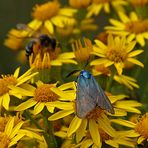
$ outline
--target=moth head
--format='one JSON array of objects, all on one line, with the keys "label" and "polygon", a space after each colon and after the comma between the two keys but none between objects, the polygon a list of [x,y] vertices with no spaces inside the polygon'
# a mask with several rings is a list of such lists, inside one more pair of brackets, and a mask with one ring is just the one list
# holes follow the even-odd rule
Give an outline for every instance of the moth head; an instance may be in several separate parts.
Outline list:
[{"label": "moth head", "polygon": [[83,70],[80,72],[81,77],[82,75],[83,77],[88,79],[91,78],[91,74],[87,71]]}]

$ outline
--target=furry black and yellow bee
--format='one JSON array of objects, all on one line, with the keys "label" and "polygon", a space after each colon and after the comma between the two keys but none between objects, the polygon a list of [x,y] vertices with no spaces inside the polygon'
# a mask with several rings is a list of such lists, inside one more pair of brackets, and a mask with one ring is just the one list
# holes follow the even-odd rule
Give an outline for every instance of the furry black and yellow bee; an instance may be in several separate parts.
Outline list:
[{"label": "furry black and yellow bee", "polygon": [[[58,44],[55,38],[50,36],[51,35],[45,34],[37,33],[33,33],[36,34],[31,36],[33,37],[30,37],[29,41],[26,46],[25,48],[26,50],[26,55],[28,59],[29,57],[32,53],[35,53],[39,51],[40,52],[42,52],[43,49],[48,51],[49,49],[52,52],[54,52],[56,47],[57,47]],[[29,32],[36,32],[33,29],[28,26],[24,24],[18,24],[17,27],[19,30],[25,30]]]}]

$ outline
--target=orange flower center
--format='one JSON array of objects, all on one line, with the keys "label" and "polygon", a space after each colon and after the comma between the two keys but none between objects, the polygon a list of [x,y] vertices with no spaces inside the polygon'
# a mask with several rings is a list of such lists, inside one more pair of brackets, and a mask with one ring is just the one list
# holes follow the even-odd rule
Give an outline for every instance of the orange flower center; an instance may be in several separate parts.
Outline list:
[{"label": "orange flower center", "polygon": [[91,0],[69,0],[69,5],[75,8],[77,8],[86,7],[90,4]]},{"label": "orange flower center", "polygon": [[148,123],[148,113],[147,113],[143,116],[142,116],[141,120],[136,124],[135,131],[139,133],[139,134],[147,139],[148,139],[148,125],[147,127]]},{"label": "orange flower center", "polygon": [[56,101],[58,99],[58,95],[51,91],[51,88],[54,87],[52,84],[44,84],[40,86],[35,90],[34,95],[34,99],[39,102],[49,102]]},{"label": "orange flower center", "polygon": [[33,11],[32,16],[36,19],[41,20],[39,21],[44,21],[48,19],[52,18],[52,17],[57,15],[60,7],[60,4],[56,1],[52,1],[54,2],[50,2],[40,5],[36,5],[33,9]]},{"label": "orange flower center", "polygon": [[108,59],[117,63],[120,62],[124,62],[127,57],[127,55],[125,51],[126,50],[120,49],[109,49],[106,54],[106,56]]},{"label": "orange flower center", "polygon": [[16,78],[12,75],[7,75],[9,76],[3,76],[3,79],[0,79],[0,96],[8,92],[9,90],[8,85],[15,85],[17,82]]},{"label": "orange flower center", "polygon": [[0,133],[0,144],[1,148],[8,148],[9,142],[10,144],[10,139],[9,138],[5,133],[1,132]]},{"label": "orange flower center", "polygon": [[97,3],[95,4],[102,3],[109,3],[110,0],[93,0],[93,3]]},{"label": "orange flower center", "polygon": [[102,113],[103,113],[103,110],[101,108],[97,107],[95,107],[87,116],[88,119],[96,119],[100,118]]},{"label": "orange flower center", "polygon": [[77,60],[77,61],[81,62],[86,61],[89,59],[91,51],[93,50],[93,47],[90,40],[86,38],[84,38],[84,48],[82,45],[80,40],[75,41],[75,44],[72,44],[72,46],[75,56]]},{"label": "orange flower center", "polygon": [[148,20],[140,20],[136,21],[128,22],[126,25],[126,31],[138,34],[141,33],[146,32],[144,31],[148,31]]}]

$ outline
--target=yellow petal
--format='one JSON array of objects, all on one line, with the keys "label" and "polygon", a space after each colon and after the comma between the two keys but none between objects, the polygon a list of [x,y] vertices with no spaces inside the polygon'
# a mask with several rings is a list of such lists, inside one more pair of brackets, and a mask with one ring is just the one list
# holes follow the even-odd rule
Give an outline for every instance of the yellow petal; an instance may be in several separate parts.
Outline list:
[{"label": "yellow petal", "polygon": [[70,110],[74,109],[74,103],[72,102],[65,102],[55,101],[53,102],[48,102],[46,103],[47,107],[48,105],[59,108],[60,109],[66,110]]},{"label": "yellow petal", "polygon": [[58,95],[59,96],[63,98],[69,98],[69,95],[68,97],[66,93],[63,93],[65,92],[56,87],[52,87],[51,90],[52,91]]},{"label": "yellow petal", "polygon": [[10,142],[8,147],[11,147],[16,144],[19,140],[25,136],[25,133],[22,133],[15,136],[15,137],[11,139],[11,142]]},{"label": "yellow petal", "polygon": [[134,143],[127,140],[125,140],[121,138],[120,139],[116,139],[116,142],[119,144],[124,145],[130,147],[135,148],[135,144]]},{"label": "yellow petal", "polygon": [[43,109],[45,105],[43,104],[45,103],[40,103],[40,102],[36,104],[34,108],[33,114],[36,115],[40,113]]},{"label": "yellow petal", "polygon": [[75,90],[75,83],[74,82],[71,82],[63,84],[58,87],[59,89],[64,90],[71,88],[74,88]]},{"label": "yellow petal", "polygon": [[144,67],[144,64],[137,60],[138,59],[131,58],[127,58],[127,62],[128,61],[139,66]]},{"label": "yellow petal", "polygon": [[55,26],[63,28],[64,26],[64,24],[62,20],[62,17],[58,16],[56,16],[52,18],[51,21]]},{"label": "yellow petal", "polygon": [[122,12],[118,12],[118,14],[122,22],[126,23],[130,21],[130,19],[126,16],[128,15],[124,15],[126,14]]},{"label": "yellow petal", "polygon": [[3,99],[2,103],[3,107],[7,110],[9,109],[10,97],[8,93],[7,93],[3,95]]},{"label": "yellow petal", "polygon": [[125,26],[124,24],[119,21],[118,21],[114,19],[111,19],[109,20],[111,24],[117,27],[119,27],[119,28],[124,30]]},{"label": "yellow petal", "polygon": [[42,25],[42,21],[40,21],[35,19],[29,23],[28,26],[34,30],[38,30],[41,26]]},{"label": "yellow petal", "polygon": [[10,117],[10,118],[7,123],[5,127],[5,129],[4,133],[9,137],[12,131],[14,124],[14,117]]},{"label": "yellow petal", "polygon": [[93,143],[94,142],[90,139],[86,139],[88,140],[84,140],[82,144],[81,148],[89,148]]},{"label": "yellow petal", "polygon": [[111,140],[105,140],[105,143],[113,147],[118,148],[119,147],[117,143],[115,142],[117,141]]},{"label": "yellow petal", "polygon": [[22,103],[14,109],[17,111],[23,111],[33,106],[38,102],[33,100],[35,99],[30,99]]},{"label": "yellow petal", "polygon": [[32,74],[23,78],[24,79],[19,80],[17,84],[15,85],[18,86],[29,80],[34,77],[34,76],[38,74],[38,72],[36,72]]},{"label": "yellow petal", "polygon": [[72,52],[66,52],[61,54],[57,57],[59,58],[62,59],[70,59],[75,57],[74,53]]},{"label": "yellow petal", "polygon": [[131,33],[127,38],[127,43],[130,43],[134,38],[135,40],[136,35],[133,33]]},{"label": "yellow petal", "polygon": [[100,58],[95,60],[94,60],[89,64],[92,65],[99,65],[104,64],[104,65],[111,62],[110,61],[110,60],[104,58]]},{"label": "yellow petal", "polygon": [[106,13],[110,13],[110,8],[109,3],[105,3],[104,6],[104,10]]},{"label": "yellow petal", "polygon": [[143,50],[137,50],[130,52],[128,55],[128,57],[133,57],[138,55],[142,53],[143,52],[145,51]]},{"label": "yellow petal", "polygon": [[124,67],[124,64],[122,63],[116,63],[114,64],[119,75],[121,75]]},{"label": "yellow petal", "polygon": [[46,29],[50,32],[49,33],[53,34],[54,32],[54,28],[52,23],[48,20],[45,21],[45,25]]},{"label": "yellow petal", "polygon": [[146,139],[142,136],[140,136],[137,141],[138,144],[140,144]]},{"label": "yellow petal", "polygon": [[89,121],[89,130],[94,143],[98,146],[100,145],[100,136],[98,128],[98,125],[97,125],[95,120],[91,119]]},{"label": "yellow petal", "polygon": [[140,19],[138,18],[137,14],[135,12],[131,12],[130,15],[130,17],[132,21],[136,21]]},{"label": "yellow petal", "polygon": [[11,90],[12,88],[12,91],[17,93],[18,94],[25,96],[33,96],[35,94],[31,91],[29,91],[20,87],[10,86],[9,87]]},{"label": "yellow petal", "polygon": [[72,8],[63,8],[59,10],[59,14],[61,15],[70,16],[68,17],[73,16],[73,14],[77,12],[77,10]]},{"label": "yellow petal", "polygon": [[107,47],[104,43],[99,40],[95,40],[96,45],[103,50],[106,50],[107,48]]},{"label": "yellow petal", "polygon": [[136,124],[132,122],[126,120],[120,119],[112,119],[111,122],[117,123],[117,124],[129,127],[134,128],[135,128],[135,126]]},{"label": "yellow petal", "polygon": [[14,127],[10,136],[10,140],[11,139],[16,136],[18,132],[22,126],[24,122],[22,121],[20,122]]},{"label": "yellow petal", "polygon": [[47,105],[46,106],[47,108],[50,113],[53,113],[55,108],[56,107],[54,107]]},{"label": "yellow petal", "polygon": [[126,111],[122,109],[114,108],[115,114],[113,114],[107,113],[111,116],[126,116],[127,115],[127,111]]},{"label": "yellow petal", "polygon": [[83,119],[81,119],[76,116],[75,116],[71,122],[69,128],[67,132],[67,136],[70,137],[75,131],[76,133],[76,130],[80,127],[82,120]]},{"label": "yellow petal", "polygon": [[137,42],[142,46],[146,45],[145,44],[144,38],[142,34],[138,34],[136,37]]},{"label": "yellow petal", "polygon": [[103,130],[109,135],[112,137],[116,136],[115,135],[115,131],[111,126],[109,122],[104,122],[106,121],[102,118],[99,118],[98,121],[98,123]]},{"label": "yellow petal", "polygon": [[70,110],[66,111],[68,110],[62,110],[64,111],[60,111],[54,114],[47,119],[51,121],[52,121],[62,118],[71,114],[75,111],[74,110]]},{"label": "yellow petal", "polygon": [[20,67],[19,67],[15,70],[14,75],[15,76],[13,77],[18,78],[20,70]]},{"label": "yellow petal", "polygon": [[133,51],[134,46],[135,48],[136,43],[137,42],[133,41],[129,43],[126,48],[127,53],[129,53],[132,49]]},{"label": "yellow petal", "polygon": [[85,133],[87,125],[87,119],[83,119],[81,124],[77,131],[76,132],[76,142],[79,143],[85,135]]}]

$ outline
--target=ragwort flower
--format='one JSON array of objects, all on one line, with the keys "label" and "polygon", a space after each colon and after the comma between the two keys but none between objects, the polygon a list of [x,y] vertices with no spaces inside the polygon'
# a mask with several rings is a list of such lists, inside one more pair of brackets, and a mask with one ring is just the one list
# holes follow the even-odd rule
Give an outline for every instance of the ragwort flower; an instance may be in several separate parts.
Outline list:
[{"label": "ragwort flower", "polygon": [[[68,89],[74,87],[73,84],[74,83],[67,83],[62,85],[58,87],[56,87],[56,84],[45,84],[40,81],[39,81],[35,84],[37,84],[37,88],[34,87],[30,85],[24,85],[24,92],[22,91],[22,95],[30,97],[32,97],[19,105],[14,109],[17,111],[23,111],[32,107],[34,107],[33,112],[35,115],[40,113],[44,108],[45,107],[47,107],[48,111],[52,113],[54,112],[54,108],[52,104],[60,105],[59,106],[59,107],[63,108],[62,104],[59,103],[60,100],[64,100],[69,98],[68,95],[72,93],[68,91],[70,90],[65,91],[67,90],[64,89]],[[27,91],[29,92],[29,95],[24,93]],[[67,106],[67,104],[65,101],[65,105]],[[71,106],[68,107],[71,108]],[[16,89],[15,87],[14,89]]]},{"label": "ragwort flower", "polygon": [[114,65],[119,75],[121,75],[124,67],[125,67],[125,63],[130,62],[134,64],[138,65],[142,67],[144,67],[144,65],[134,57],[136,56],[143,52],[143,50],[136,50],[132,51],[136,43],[135,41],[131,41],[130,43],[127,43],[127,39],[123,36],[121,37],[117,37],[119,36],[114,37],[110,34],[108,37],[107,44],[108,45],[106,45],[100,41],[99,40],[95,40],[96,44],[93,49],[92,55],[93,54],[101,58],[94,60],[89,64],[92,65],[98,65],[102,64],[106,67],[113,65]]},{"label": "ragwort flower", "polygon": [[34,76],[38,74],[38,72],[33,72],[33,69],[29,69],[29,70],[19,77],[19,74],[20,68],[17,68],[14,73],[15,74],[9,75],[2,75],[2,78],[0,80],[0,109],[3,106],[7,111],[9,108],[9,104],[11,99],[10,98],[11,95],[16,96],[18,98],[22,98],[22,95],[18,92],[14,90],[11,90],[11,87],[17,88],[16,87],[20,90],[22,89],[21,86],[23,84],[26,82],[32,80],[30,79],[34,77]]},{"label": "ragwort flower", "polygon": [[[20,118],[18,121],[17,115],[15,118],[15,116],[13,117],[0,117],[0,120],[3,126],[0,126],[0,144],[1,148],[5,148],[9,147],[8,148],[13,146],[19,142],[22,138],[27,137],[32,138],[36,138],[36,139],[41,141],[43,140],[41,136],[38,134],[34,132],[27,130],[28,129],[23,129],[23,126],[25,122],[20,120]],[[3,124],[4,122],[4,126]]]},{"label": "ragwort flower", "polygon": [[36,28],[34,29],[37,30],[41,27],[45,27],[49,32],[51,34],[55,33],[54,32],[54,26],[63,28],[65,24],[66,24],[70,25],[75,23],[75,18],[74,20],[73,16],[76,12],[76,10],[71,8],[60,8],[60,3],[57,1],[52,1],[40,5],[36,5],[33,9],[32,15],[34,19],[31,23],[32,23],[32,28]]},{"label": "ragwort flower", "polygon": [[112,11],[110,10],[112,6],[117,12],[120,11],[124,11],[124,6],[128,4],[127,3],[125,0],[93,0],[92,3],[88,8],[88,10],[87,17],[91,17],[93,15],[98,15],[102,9],[107,13],[109,13]]},{"label": "ragwort flower", "polygon": [[124,131],[121,133],[123,133],[127,132],[127,136],[129,137],[133,137],[134,139],[134,137],[138,138],[137,141],[138,144],[141,144],[144,140],[148,140],[148,129],[147,125],[148,119],[148,113],[147,113],[140,118],[139,119],[137,122],[138,123],[130,122],[132,121],[128,121],[121,119],[112,119],[111,121],[114,123],[124,126],[131,128],[133,129],[128,131]]},{"label": "ragwort flower", "polygon": [[131,12],[129,15],[129,16],[122,12],[119,12],[119,17],[121,21],[114,19],[110,19],[110,23],[114,26],[106,26],[105,29],[107,29],[109,33],[110,32],[114,34],[123,35],[128,35],[127,41],[129,42],[134,39],[136,39],[136,42],[140,44],[142,46],[146,45],[145,44],[145,39],[148,39],[148,20],[146,19],[142,19],[139,17],[138,16],[135,12]]}]

